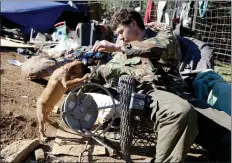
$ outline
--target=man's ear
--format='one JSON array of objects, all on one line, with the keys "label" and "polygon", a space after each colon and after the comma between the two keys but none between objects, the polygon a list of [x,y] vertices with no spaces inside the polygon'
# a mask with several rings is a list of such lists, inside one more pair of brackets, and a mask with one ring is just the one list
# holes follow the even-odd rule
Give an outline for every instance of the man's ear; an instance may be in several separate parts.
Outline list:
[{"label": "man's ear", "polygon": [[132,26],[135,27],[137,27],[137,23],[134,19],[132,22]]}]

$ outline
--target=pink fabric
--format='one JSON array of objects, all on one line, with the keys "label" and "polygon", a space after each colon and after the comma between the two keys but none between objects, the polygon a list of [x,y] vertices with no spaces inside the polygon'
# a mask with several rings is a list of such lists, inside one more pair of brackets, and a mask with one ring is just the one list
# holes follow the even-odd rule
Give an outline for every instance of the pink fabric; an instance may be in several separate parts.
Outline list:
[{"label": "pink fabric", "polygon": [[149,0],[147,5],[146,12],[144,18],[144,24],[146,24],[150,22],[151,20],[151,15],[153,4],[153,0]]}]

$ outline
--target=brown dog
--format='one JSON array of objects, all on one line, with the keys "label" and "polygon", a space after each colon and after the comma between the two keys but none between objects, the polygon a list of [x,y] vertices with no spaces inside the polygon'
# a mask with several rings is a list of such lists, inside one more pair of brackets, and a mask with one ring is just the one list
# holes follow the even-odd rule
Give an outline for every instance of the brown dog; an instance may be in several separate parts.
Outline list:
[{"label": "brown dog", "polygon": [[78,61],[75,61],[68,63],[61,67],[55,70],[51,76],[45,89],[40,96],[37,101],[37,113],[39,124],[39,130],[40,140],[44,142],[45,140],[46,142],[46,137],[44,131],[44,122],[48,120],[47,119],[49,114],[62,97],[66,91],[75,87],[84,82],[88,79],[88,75],[87,73],[84,77],[84,65],[82,62]]}]

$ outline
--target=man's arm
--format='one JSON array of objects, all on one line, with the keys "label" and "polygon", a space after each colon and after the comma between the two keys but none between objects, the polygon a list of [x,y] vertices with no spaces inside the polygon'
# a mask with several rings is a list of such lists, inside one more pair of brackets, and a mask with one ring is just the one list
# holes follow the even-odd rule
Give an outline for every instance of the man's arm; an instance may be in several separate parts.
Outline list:
[{"label": "man's arm", "polygon": [[161,58],[163,59],[167,59],[175,57],[178,57],[176,56],[177,50],[176,40],[175,38],[170,30],[162,30],[158,32],[156,36],[142,41],[134,41],[127,45],[121,48],[121,52],[122,51],[128,56],[134,57],[135,56],[140,56],[147,57],[151,59],[155,59],[157,60]]}]

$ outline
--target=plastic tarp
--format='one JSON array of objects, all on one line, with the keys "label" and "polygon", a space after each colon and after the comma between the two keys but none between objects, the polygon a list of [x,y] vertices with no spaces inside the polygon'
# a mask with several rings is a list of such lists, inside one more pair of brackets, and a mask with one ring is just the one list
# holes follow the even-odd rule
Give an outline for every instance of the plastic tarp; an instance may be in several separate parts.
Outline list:
[{"label": "plastic tarp", "polygon": [[85,12],[87,11],[83,11],[83,7],[80,8],[82,9],[75,8],[71,7],[68,3],[50,2],[8,2],[4,1],[2,2],[1,3],[1,16],[19,25],[23,28],[25,29],[27,28],[31,29],[32,28],[37,31],[44,33],[49,31],[53,26],[56,22],[56,21],[59,17],[64,11],[75,12]]}]

